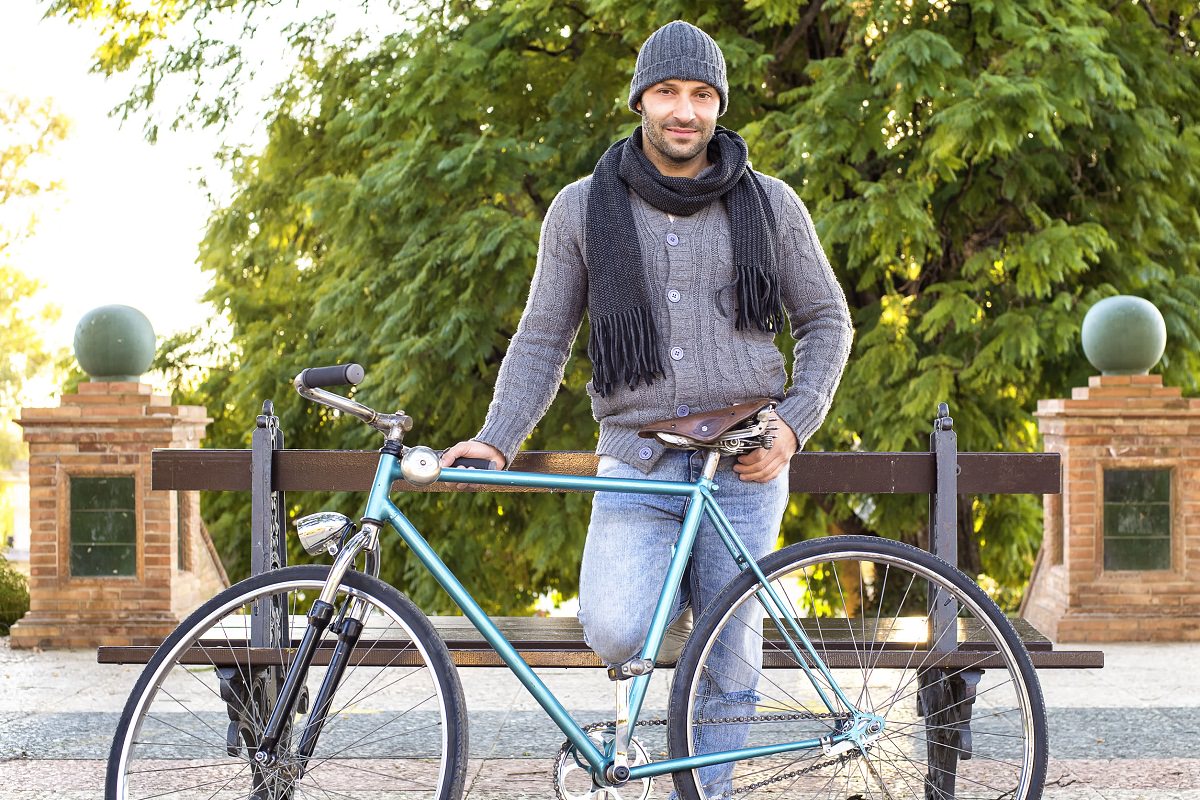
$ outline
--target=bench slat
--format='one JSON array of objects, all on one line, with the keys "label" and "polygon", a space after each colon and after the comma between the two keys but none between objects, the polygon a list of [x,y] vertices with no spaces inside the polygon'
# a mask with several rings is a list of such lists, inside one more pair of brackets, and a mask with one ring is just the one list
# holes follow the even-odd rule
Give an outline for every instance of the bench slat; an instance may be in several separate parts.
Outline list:
[{"label": "bench slat", "polygon": [[[581,627],[575,618],[500,617],[493,620],[531,666],[580,668],[604,666],[583,641]],[[871,659],[880,667],[903,668],[922,663],[957,668],[969,667],[992,668],[999,666],[999,656],[991,656],[979,642],[978,631],[960,622],[958,651],[928,657],[923,647],[924,618],[905,618],[880,622],[877,648]],[[457,665],[465,667],[498,667],[504,664],[465,617],[433,617],[433,621]],[[260,666],[280,663],[279,651],[271,648],[245,648],[246,631],[225,628],[221,645],[192,653],[188,663],[220,665],[249,662]],[[1053,651],[1051,643],[1023,619],[1012,620],[1038,668],[1102,667],[1104,655],[1097,651]],[[862,663],[863,652],[855,646],[844,627],[839,631],[835,620],[824,620],[819,628],[814,620],[801,620],[808,635],[821,643],[819,650],[832,668],[856,667]],[[409,642],[401,638],[381,639],[368,628],[363,637],[367,647],[358,651],[359,662],[370,665],[408,666],[417,663]],[[102,647],[98,652],[99,663],[146,663],[156,649],[152,646]],[[791,654],[775,652],[774,632],[768,630],[764,662],[769,669],[792,665]],[[329,648],[319,648],[314,662],[319,665],[327,663]],[[300,617],[294,630],[301,630],[304,623]]]},{"label": "bench slat", "polygon": [[[592,651],[546,651],[517,649],[532,668],[599,668],[605,666]],[[1030,652],[1031,661],[1037,669],[1058,669],[1101,668],[1104,664],[1103,653],[1099,651],[1069,651]],[[976,651],[959,651],[940,655],[926,662],[928,666],[942,666],[950,668],[995,668],[1001,666],[999,656],[987,657]],[[150,646],[130,647],[99,647],[99,664],[143,664],[148,662],[157,648]],[[503,663],[494,651],[460,650],[451,652],[452,661],[459,667],[504,667]],[[874,663],[881,668],[907,668],[922,662],[924,651],[887,651],[880,653]],[[831,668],[852,668],[860,665],[859,656],[852,651],[830,651],[825,658]],[[380,650],[374,663],[391,663],[396,666],[412,665],[412,661],[394,657]],[[767,668],[792,665],[790,656],[781,657],[768,654],[764,662]],[[256,663],[267,664],[279,663],[270,656],[275,651],[266,651]],[[236,663],[238,659],[233,650],[227,650],[226,664]],[[214,657],[209,650],[209,656],[194,659],[194,663],[209,664]]]},{"label": "bench slat", "polygon": [[[870,453],[813,452],[794,455],[790,468],[790,492],[831,493],[845,492],[918,494],[935,492],[934,454],[923,452]],[[963,494],[996,493],[1054,494],[1061,491],[1059,453],[958,453],[958,491]],[[272,489],[287,491],[369,491],[380,455],[375,451],[282,450],[274,452]],[[152,485],[155,490],[248,491],[251,487],[250,451],[156,449],[152,457]],[[522,471],[594,475],[598,458],[591,452],[519,452],[512,469]],[[420,488],[398,481],[394,491],[449,491],[442,483]],[[480,490],[503,492],[526,492],[551,490],[498,486]]]},{"label": "bench slat", "polygon": [[[921,665],[929,667],[993,669],[1004,665],[999,655],[969,650],[930,654],[922,649],[880,651],[872,654],[869,663],[878,668],[906,669]],[[276,650],[218,647],[196,652],[185,657],[185,663],[197,665],[228,666],[249,664],[255,666],[276,666],[285,663]],[[605,665],[590,651],[562,651],[518,650],[531,667],[580,668],[598,668]],[[400,667],[417,666],[422,663],[413,649],[387,645],[376,647],[353,659],[356,665]],[[1076,651],[1030,654],[1036,666],[1041,668],[1100,667],[1103,662]],[[100,664],[140,664],[148,661],[155,647],[102,647]],[[461,650],[451,652],[452,660],[460,667],[504,667],[503,663],[493,651]],[[831,650],[821,656],[830,668],[857,668],[864,664],[863,654],[850,650]],[[769,669],[795,666],[791,654],[769,652],[764,654],[764,667]],[[322,649],[315,654],[313,664],[319,667],[327,664],[331,649]]]}]

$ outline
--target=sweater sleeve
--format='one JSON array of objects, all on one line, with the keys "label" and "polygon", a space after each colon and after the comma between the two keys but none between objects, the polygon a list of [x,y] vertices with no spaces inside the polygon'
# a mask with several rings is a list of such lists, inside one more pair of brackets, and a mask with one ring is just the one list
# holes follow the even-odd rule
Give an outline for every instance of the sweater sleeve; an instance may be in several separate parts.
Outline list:
[{"label": "sweater sleeve", "polygon": [[849,355],[853,336],[853,328],[845,297],[819,241],[808,211],[791,187],[780,182],[783,188],[782,209],[778,216],[780,243],[779,262],[782,298],[795,342],[792,382],[777,410],[778,415],[794,432],[801,448],[820,427],[830,407]]},{"label": "sweater sleeve", "polygon": [[500,367],[492,399],[483,427],[474,438],[496,448],[504,455],[506,467],[549,408],[562,381],[564,369],[580,326],[586,302],[587,286],[586,271],[580,245],[582,225],[581,188],[578,182],[565,187],[553,201],[542,224],[537,262],[525,309]]}]

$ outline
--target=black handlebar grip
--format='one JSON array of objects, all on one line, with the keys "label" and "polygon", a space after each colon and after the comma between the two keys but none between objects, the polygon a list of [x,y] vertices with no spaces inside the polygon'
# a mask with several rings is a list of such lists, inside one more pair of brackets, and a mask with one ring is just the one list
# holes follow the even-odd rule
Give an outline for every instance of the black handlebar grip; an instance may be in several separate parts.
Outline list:
[{"label": "black handlebar grip", "polygon": [[472,468],[492,470],[496,469],[494,462],[488,459],[466,458],[458,458],[453,462],[452,467]]},{"label": "black handlebar grip", "polygon": [[348,385],[356,385],[362,381],[366,373],[361,365],[349,364],[312,368],[307,368],[300,373],[299,379],[302,386],[308,389]]}]

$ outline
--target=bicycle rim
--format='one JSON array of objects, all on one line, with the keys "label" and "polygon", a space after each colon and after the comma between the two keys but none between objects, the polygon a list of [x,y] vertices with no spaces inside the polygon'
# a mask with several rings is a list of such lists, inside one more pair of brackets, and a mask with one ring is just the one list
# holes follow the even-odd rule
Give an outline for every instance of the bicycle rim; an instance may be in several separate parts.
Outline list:
[{"label": "bicycle rim", "polygon": [[[352,600],[367,604],[369,611],[362,636],[332,698],[324,724],[311,756],[303,760],[297,750],[338,636],[326,630],[277,750],[277,763],[264,769],[254,762],[254,754],[269,712],[307,625],[306,613],[320,592],[328,568],[309,566],[284,569],[241,582],[207,603],[166,640],[146,668],[126,706],[110,756],[107,791],[110,798],[327,798],[454,798],[461,795],[466,763],[466,723],[461,688],[445,648],[416,606],[386,584],[358,573],[348,574],[334,601],[339,612]],[[277,634],[263,646],[261,631],[251,644],[251,619],[275,618]]]},{"label": "bicycle rim", "polygon": [[[1041,797],[1046,764],[1046,724],[1040,688],[1027,654],[1004,616],[974,582],[926,552],[892,541],[866,537],[834,537],[795,545],[765,558],[760,565],[789,617],[804,629],[833,682],[811,663],[812,680],[799,662],[812,662],[797,641],[790,648],[764,607],[762,586],[748,570],[732,582],[705,612],[679,665],[672,696],[671,753],[679,756],[829,737],[844,729],[850,717],[847,702],[884,720],[883,734],[843,753],[818,747],[676,774],[676,783],[682,797],[889,798],[1028,799]],[[928,646],[930,587],[959,609],[936,643],[939,654]]]}]

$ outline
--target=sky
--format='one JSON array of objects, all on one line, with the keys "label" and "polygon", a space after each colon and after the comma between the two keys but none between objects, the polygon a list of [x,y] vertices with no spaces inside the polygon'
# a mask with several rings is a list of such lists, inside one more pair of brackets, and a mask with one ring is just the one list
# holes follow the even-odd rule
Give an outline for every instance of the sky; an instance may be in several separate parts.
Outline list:
[{"label": "sky", "polygon": [[[143,135],[143,117],[123,122],[107,113],[130,94],[136,75],[119,75],[109,79],[89,72],[99,35],[61,18],[42,19],[45,0],[4,0],[0,20],[0,90],[37,101],[50,97],[57,112],[69,116],[73,129],[66,140],[55,144],[43,167],[65,187],[39,203],[36,235],[22,244],[12,259],[15,266],[44,285],[40,297],[58,306],[62,315],[44,334],[48,349],[70,348],[78,320],[93,307],[116,303],[133,306],[146,314],[159,338],[205,323],[216,312],[201,299],[212,282],[196,263],[199,243],[214,203],[228,200],[233,185],[213,155],[225,140],[255,151],[266,142],[260,119],[265,105],[248,90],[242,93],[243,108],[231,131],[160,131],[156,145],[148,144]],[[368,7],[342,0],[297,0],[267,8],[258,19],[261,30],[278,32],[288,23],[336,11],[332,35],[339,39],[358,29],[377,36],[401,23],[385,2]],[[290,62],[283,37],[266,34],[241,43],[259,76],[253,87],[261,96],[286,76]],[[242,20],[234,15],[216,19],[210,35],[238,37]],[[56,390],[45,380],[26,391],[26,403],[48,402]],[[169,105],[158,108],[160,118],[176,109]]]},{"label": "sky", "polygon": [[14,254],[13,264],[45,286],[39,297],[55,304],[62,310],[58,323],[44,333],[49,348],[70,347],[77,322],[87,310],[114,302],[141,309],[160,336],[197,326],[213,312],[200,300],[210,282],[195,263],[197,246],[210,210],[206,192],[197,185],[202,175],[219,186],[227,182],[210,157],[218,142],[212,133],[164,133],[153,147],[143,139],[140,119],[121,123],[106,113],[128,93],[129,77],[106,81],[102,76],[88,73],[95,36],[60,19],[42,20],[39,5],[32,0],[9,0],[5,5],[0,32],[0,90],[38,100],[51,97],[56,110],[70,118],[72,128],[67,140],[57,143],[43,168],[65,185],[62,190],[39,204],[37,233]]}]

